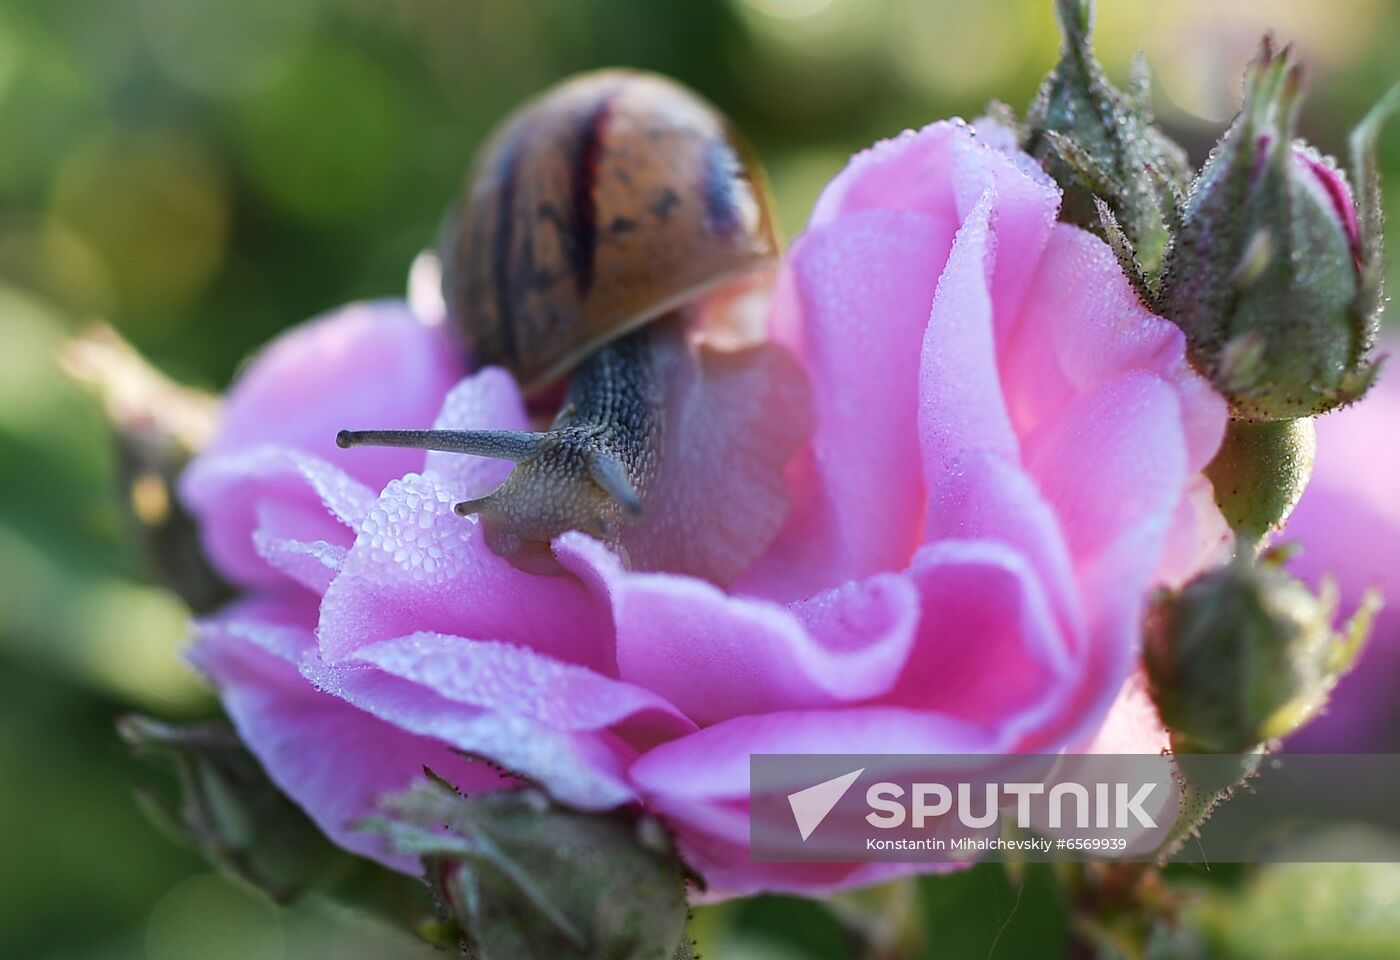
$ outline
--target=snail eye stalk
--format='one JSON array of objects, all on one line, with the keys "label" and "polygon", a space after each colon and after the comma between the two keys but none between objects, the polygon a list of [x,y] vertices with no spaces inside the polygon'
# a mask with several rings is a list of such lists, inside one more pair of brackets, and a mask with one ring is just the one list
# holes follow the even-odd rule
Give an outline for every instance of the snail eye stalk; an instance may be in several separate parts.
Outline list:
[{"label": "snail eye stalk", "polygon": [[626,511],[632,517],[640,516],[643,511],[642,499],[628,477],[625,466],[617,458],[604,454],[594,454],[589,465],[589,473],[594,482]]},{"label": "snail eye stalk", "polygon": [[379,446],[402,447],[472,455],[520,462],[538,454],[542,448],[546,434],[518,431],[382,430],[348,431],[344,429],[337,434],[336,444],[343,449],[364,446]]}]

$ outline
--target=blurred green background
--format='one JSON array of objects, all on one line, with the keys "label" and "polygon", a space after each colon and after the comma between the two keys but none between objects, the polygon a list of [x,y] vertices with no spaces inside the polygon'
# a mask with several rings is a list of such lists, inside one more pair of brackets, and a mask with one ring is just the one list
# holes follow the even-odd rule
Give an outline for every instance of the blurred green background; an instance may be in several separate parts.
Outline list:
[{"label": "blurred green background", "polygon": [[[944,115],[975,116],[990,97],[1023,109],[1054,59],[1058,41],[1049,0],[396,0],[6,0],[0,7],[0,959],[300,960],[410,956],[416,951],[316,903],[284,914],[224,883],[146,824],[130,798],[137,767],[114,742],[112,718],[132,707],[176,717],[208,713],[209,698],[180,662],[185,612],[172,596],[145,584],[114,497],[112,452],[95,403],[65,381],[52,361],[56,346],[85,319],[106,318],[169,373],[194,384],[221,389],[251,350],[282,328],[350,299],[401,293],[412,256],[432,239],[440,213],[487,129],[521,99],[575,70],[622,63],[666,72],[697,88],[734,116],[769,168],[787,236],[799,232],[815,194],[855,148]],[[1400,74],[1400,3],[1393,0],[1103,0],[1096,42],[1111,75],[1122,81],[1134,51],[1147,53],[1162,123],[1201,159],[1236,106],[1241,69],[1265,27],[1296,43],[1312,72],[1303,132],[1327,152],[1343,151],[1348,128]],[[1057,956],[1066,925],[1045,872],[1014,877],[998,866],[923,883],[919,892],[938,956]],[[840,925],[825,909],[780,898],[699,912],[698,931],[711,956],[796,958],[850,956]],[[1284,956],[1232,932],[1253,909],[1283,943],[1306,943],[1307,910],[1279,914],[1278,903],[1312,903],[1317,869],[1251,878],[1201,923],[1222,956]],[[1391,932],[1344,956],[1392,957],[1400,914],[1400,879],[1370,866],[1324,887],[1380,891],[1391,905],[1368,919]],[[1400,123],[1383,141],[1392,222],[1400,215]]]}]

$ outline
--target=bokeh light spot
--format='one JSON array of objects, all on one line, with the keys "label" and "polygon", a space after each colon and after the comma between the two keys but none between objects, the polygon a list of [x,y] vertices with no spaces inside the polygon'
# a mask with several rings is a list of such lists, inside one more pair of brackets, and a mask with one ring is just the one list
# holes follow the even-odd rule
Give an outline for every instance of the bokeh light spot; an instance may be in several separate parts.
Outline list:
[{"label": "bokeh light spot", "polygon": [[202,691],[201,683],[184,659],[183,650],[189,630],[188,611],[174,595],[157,588],[113,579],[98,583],[78,596],[73,625],[85,648],[82,656],[93,680],[133,701],[181,708],[192,702]]},{"label": "bokeh light spot", "polygon": [[161,476],[155,473],[148,472],[138,475],[132,482],[130,488],[130,500],[133,513],[141,523],[151,527],[160,526],[168,520],[170,513],[170,492],[167,484]]},{"label": "bokeh light spot", "polygon": [[990,93],[1025,59],[1030,31],[1039,25],[1053,31],[1053,23],[1043,16],[1048,4],[1035,4],[1035,10],[1017,1],[1018,15],[1008,17],[1002,5],[982,3],[932,4],[919,0],[898,0],[893,10],[891,41],[895,65],[902,79],[916,90],[946,96]]},{"label": "bokeh light spot", "polygon": [[1245,63],[1254,56],[1264,31],[1272,31],[1281,41],[1294,44],[1314,81],[1341,65],[1344,58],[1366,42],[1367,32],[1376,29],[1385,5],[1381,0],[1337,0],[1325,4],[1310,0],[1255,0],[1225,5],[1213,0],[1180,0],[1169,4],[1136,0],[1127,5],[1136,16],[1122,43],[1134,42],[1145,47],[1155,83],[1169,105],[1197,122],[1216,124],[1231,120],[1241,101],[1241,76]]},{"label": "bokeh light spot", "polygon": [[[223,262],[229,231],[228,199],[222,174],[199,148],[174,137],[102,134],[72,154],[60,170],[47,217],[44,255],[57,260],[46,265],[46,272],[66,299],[79,309],[107,312],[117,309],[150,323],[198,298]],[[102,266],[81,262],[76,283],[64,280],[75,263],[89,256]],[[103,288],[109,285],[114,303],[103,302]]]}]

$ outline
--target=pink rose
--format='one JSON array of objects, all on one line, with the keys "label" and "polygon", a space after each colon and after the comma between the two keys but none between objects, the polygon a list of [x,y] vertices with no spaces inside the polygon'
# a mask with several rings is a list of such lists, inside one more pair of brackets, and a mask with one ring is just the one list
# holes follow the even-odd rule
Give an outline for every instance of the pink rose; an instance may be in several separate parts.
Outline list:
[{"label": "pink rose", "polygon": [[[490,490],[509,466],[448,453],[373,465],[330,444],[336,428],[361,423],[424,426],[436,399],[440,426],[521,428],[527,420],[515,382],[487,368],[455,386],[436,333],[389,306],[353,308],[291,335],[253,364],[232,393],[224,436],[189,469],[182,491],[220,565],[258,593],[202,625],[194,659],[220,689],[235,724],[276,781],[341,844],[408,870],[348,825],[427,764],[465,790],[490,789],[502,779],[451,751],[488,759],[584,810],[640,802],[674,828],[682,854],[718,895],[768,889],[816,892],[875,880],[910,866],[757,864],[748,861],[747,766],[752,752],[953,753],[1071,749],[1105,739],[1100,729],[1134,664],[1145,595],[1155,583],[1182,580],[1227,537],[1200,472],[1222,439],[1225,405],[1186,364],[1181,333],[1142,308],[1103,242],[1056,220],[1058,190],[1026,156],[985,146],[966,125],[943,123],[882,143],[855,158],[826,190],[785,264],[770,309],[771,334],[802,361],[813,392],[813,431],[784,474],[790,509],[774,543],[725,590],[690,575],[630,572],[602,544],[576,532],[558,538],[553,549],[572,577],[522,573],[485,547],[477,521],[452,514],[453,502]],[[714,432],[713,414],[697,406],[687,429]]]},{"label": "pink rose", "polygon": [[1287,747],[1294,752],[1390,752],[1400,749],[1400,708],[1394,693],[1400,682],[1400,513],[1394,493],[1400,488],[1400,449],[1394,444],[1394,431],[1400,420],[1400,378],[1392,366],[1399,344],[1392,340],[1387,351],[1393,358],[1382,371],[1378,384],[1361,403],[1317,419],[1317,457],[1312,480],[1284,532],[1284,539],[1301,544],[1302,554],[1290,564],[1291,571],[1313,584],[1330,575],[1340,587],[1342,611],[1354,610],[1368,588],[1378,588],[1386,603],[1376,620],[1360,663],[1338,683],[1324,714],[1289,739]]}]

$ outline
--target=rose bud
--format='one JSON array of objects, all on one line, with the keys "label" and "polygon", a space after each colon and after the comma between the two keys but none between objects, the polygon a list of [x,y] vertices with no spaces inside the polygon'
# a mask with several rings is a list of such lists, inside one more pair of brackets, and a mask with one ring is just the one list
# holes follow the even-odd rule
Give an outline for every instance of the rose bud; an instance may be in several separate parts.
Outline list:
[{"label": "rose bud", "polygon": [[1338,602],[1335,586],[1325,582],[1318,596],[1282,570],[1278,551],[1254,563],[1239,560],[1201,575],[1177,592],[1161,595],[1148,616],[1144,644],[1144,662],[1152,695],[1177,753],[1244,753],[1295,730],[1319,712],[1340,675],[1350,667],[1359,652],[1380,599],[1369,594],[1340,633],[1331,628]]},{"label": "rose bud", "polygon": [[1041,161],[1064,192],[1060,218],[1104,236],[1146,293],[1144,278],[1156,277],[1169,237],[1169,225],[1190,178],[1186,153],[1151,122],[1146,65],[1140,60],[1135,65],[1132,91],[1125,93],[1112,86],[1092,53],[1090,38],[1093,18],[1093,0],[1057,0],[1056,8],[1064,39],[1060,61],[1045,80],[1026,117],[1025,150]]},{"label": "rose bud", "polygon": [[1381,298],[1381,238],[1378,179],[1373,170],[1376,133],[1396,97],[1388,97],[1359,128],[1352,141],[1360,205],[1335,162],[1294,139],[1304,73],[1286,50],[1276,55],[1268,38],[1246,72],[1243,108],[1193,184],[1178,235],[1164,262],[1159,307],[1187,333],[1195,363],[1231,401],[1235,417],[1255,421],[1290,419],[1321,413],[1359,398],[1371,384],[1378,366],[1370,358],[1379,322]]}]

